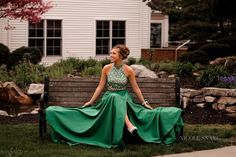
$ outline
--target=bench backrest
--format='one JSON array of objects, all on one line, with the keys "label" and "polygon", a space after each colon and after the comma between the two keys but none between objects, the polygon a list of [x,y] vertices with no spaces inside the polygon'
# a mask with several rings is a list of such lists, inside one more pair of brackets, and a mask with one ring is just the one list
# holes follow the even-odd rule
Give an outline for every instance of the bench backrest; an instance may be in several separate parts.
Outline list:
[{"label": "bench backrest", "polygon": [[[99,82],[99,78],[72,78],[54,79],[50,79],[46,78],[45,81],[45,90],[48,94],[47,100],[46,104],[51,105],[67,106],[76,107],[83,105],[85,102],[89,101],[93,94]],[[161,106],[179,106],[179,94],[180,90],[179,83],[179,78],[159,78],[155,79],[147,78],[137,78],[137,82],[144,96],[144,98],[148,100],[150,104],[154,107]],[[134,100],[138,102],[136,97],[132,90],[130,85],[126,88],[130,91],[134,98]]]}]

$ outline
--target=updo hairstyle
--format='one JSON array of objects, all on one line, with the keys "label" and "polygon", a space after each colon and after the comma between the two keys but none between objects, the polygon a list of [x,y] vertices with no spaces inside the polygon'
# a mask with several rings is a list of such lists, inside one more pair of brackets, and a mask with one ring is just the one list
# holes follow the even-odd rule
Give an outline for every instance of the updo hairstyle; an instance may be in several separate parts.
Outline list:
[{"label": "updo hairstyle", "polygon": [[113,49],[119,49],[119,53],[122,57],[122,59],[127,59],[127,58],[130,53],[130,51],[128,47],[124,45],[119,44],[115,46],[114,45]]}]

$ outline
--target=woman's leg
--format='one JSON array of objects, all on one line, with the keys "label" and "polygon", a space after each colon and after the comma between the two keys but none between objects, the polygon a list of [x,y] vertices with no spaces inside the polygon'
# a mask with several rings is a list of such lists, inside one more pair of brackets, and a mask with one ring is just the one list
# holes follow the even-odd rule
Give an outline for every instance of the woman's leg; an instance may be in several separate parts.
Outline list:
[{"label": "woman's leg", "polygon": [[133,133],[134,130],[138,130],[137,129],[130,121],[126,112],[125,123],[127,128],[130,133]]}]

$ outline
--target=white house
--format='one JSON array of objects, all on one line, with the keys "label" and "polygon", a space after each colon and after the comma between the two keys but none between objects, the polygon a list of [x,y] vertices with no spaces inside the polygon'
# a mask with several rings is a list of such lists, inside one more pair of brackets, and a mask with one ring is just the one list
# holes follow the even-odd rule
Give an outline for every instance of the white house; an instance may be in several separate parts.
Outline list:
[{"label": "white house", "polygon": [[[31,24],[25,21],[2,19],[0,21],[0,42],[8,46],[11,51],[22,46],[38,47],[42,51],[43,57],[42,63],[51,63],[63,58],[71,57],[88,58],[90,57],[99,59],[107,57],[109,52],[110,48],[118,43],[126,44],[131,49],[131,57],[140,58],[141,54],[141,49],[160,47],[167,47],[168,41],[168,16],[164,16],[159,13],[153,13],[147,5],[140,0],[53,0],[53,8],[43,15],[41,23],[35,24]],[[4,27],[9,24],[15,27],[14,29],[5,30]]]}]

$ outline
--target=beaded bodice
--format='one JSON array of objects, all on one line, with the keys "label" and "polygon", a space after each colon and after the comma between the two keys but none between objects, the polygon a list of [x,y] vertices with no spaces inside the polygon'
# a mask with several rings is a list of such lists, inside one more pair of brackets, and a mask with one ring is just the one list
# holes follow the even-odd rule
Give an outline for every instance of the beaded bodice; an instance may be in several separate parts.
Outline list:
[{"label": "beaded bodice", "polygon": [[108,73],[107,82],[107,90],[112,91],[125,90],[126,88],[126,87],[128,80],[123,70],[124,65],[123,65],[120,67],[116,67],[113,65],[111,70],[109,74]]}]

